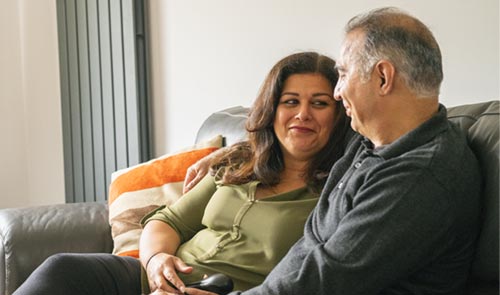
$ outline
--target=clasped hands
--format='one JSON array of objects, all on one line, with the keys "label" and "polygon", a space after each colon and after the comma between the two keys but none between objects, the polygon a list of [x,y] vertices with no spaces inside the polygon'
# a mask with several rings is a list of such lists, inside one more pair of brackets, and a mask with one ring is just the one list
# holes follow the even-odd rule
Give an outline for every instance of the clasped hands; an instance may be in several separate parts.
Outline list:
[{"label": "clasped hands", "polygon": [[218,294],[198,289],[186,287],[183,281],[178,277],[177,272],[185,273],[188,274],[192,272],[193,268],[187,265],[179,257],[165,253],[158,253],[151,258],[147,266],[147,273],[149,285],[152,292],[150,295],[172,295],[176,294],[203,295],[216,295]]}]

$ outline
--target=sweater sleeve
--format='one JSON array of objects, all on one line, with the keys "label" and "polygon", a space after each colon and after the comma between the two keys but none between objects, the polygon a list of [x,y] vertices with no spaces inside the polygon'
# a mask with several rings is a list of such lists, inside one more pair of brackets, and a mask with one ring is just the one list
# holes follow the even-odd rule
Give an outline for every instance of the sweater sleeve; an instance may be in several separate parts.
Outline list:
[{"label": "sweater sleeve", "polygon": [[437,255],[441,255],[452,243],[453,212],[449,202],[450,194],[429,172],[415,167],[393,168],[389,167],[375,175],[373,175],[358,188],[354,196],[344,198],[344,202],[333,204],[332,196],[337,187],[321,201],[329,204],[329,212],[336,206],[352,206],[340,220],[334,232],[325,240],[320,239],[317,231],[328,231],[327,227],[332,222],[330,212],[322,214],[321,209],[316,208],[306,225],[305,238],[301,239],[270,274],[262,285],[242,293],[246,295],[271,294],[377,294],[397,281],[404,280],[433,261]]}]

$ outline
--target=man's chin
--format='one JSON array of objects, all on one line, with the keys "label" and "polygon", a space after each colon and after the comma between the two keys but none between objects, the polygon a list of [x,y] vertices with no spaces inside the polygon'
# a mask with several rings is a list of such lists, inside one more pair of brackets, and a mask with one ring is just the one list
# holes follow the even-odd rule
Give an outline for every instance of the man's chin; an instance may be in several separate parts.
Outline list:
[{"label": "man's chin", "polygon": [[351,129],[352,129],[357,132],[359,133],[359,131],[357,127],[357,125],[355,121],[351,119],[351,123],[350,126],[351,124]]}]

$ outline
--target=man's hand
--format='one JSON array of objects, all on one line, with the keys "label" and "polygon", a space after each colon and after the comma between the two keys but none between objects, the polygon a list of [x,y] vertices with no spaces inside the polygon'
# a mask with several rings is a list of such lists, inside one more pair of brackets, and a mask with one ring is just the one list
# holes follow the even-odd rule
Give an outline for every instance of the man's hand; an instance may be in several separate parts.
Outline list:
[{"label": "man's hand", "polygon": [[188,266],[178,257],[164,253],[159,253],[151,258],[147,266],[147,271],[149,286],[152,291],[170,292],[169,294],[183,294],[185,286],[181,279],[178,277],[177,272],[188,273],[192,273],[192,267]]},{"label": "man's hand", "polygon": [[209,155],[199,160],[188,168],[185,178],[183,186],[183,193],[187,193],[190,190],[207,174],[210,167],[211,156]]},{"label": "man's hand", "polygon": [[183,186],[183,193],[185,193],[192,189],[208,172],[215,158],[219,157],[228,151],[230,147],[222,147],[201,159],[189,167],[186,174]]}]

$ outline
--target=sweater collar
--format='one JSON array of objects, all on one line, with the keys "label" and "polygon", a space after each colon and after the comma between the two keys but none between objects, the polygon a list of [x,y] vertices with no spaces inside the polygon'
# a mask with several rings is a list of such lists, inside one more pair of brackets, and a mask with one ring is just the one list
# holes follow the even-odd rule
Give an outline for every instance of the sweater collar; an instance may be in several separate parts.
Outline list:
[{"label": "sweater collar", "polygon": [[441,104],[439,104],[438,112],[429,119],[416,128],[402,136],[390,144],[375,148],[373,144],[369,139],[365,137],[362,142],[366,149],[371,151],[375,155],[379,156],[385,159],[392,158],[401,155],[401,154],[414,149],[433,139],[434,137],[448,128],[447,119],[447,109]]}]

